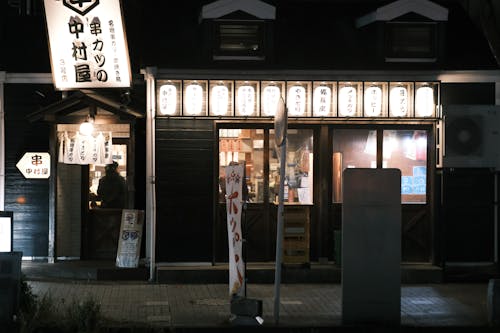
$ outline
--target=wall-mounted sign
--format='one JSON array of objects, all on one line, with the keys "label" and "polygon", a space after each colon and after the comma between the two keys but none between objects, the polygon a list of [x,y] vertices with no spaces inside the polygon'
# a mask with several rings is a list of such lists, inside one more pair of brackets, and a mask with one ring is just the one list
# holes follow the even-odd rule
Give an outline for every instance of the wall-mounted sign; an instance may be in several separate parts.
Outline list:
[{"label": "wall-mounted sign", "polygon": [[408,95],[408,91],[406,87],[402,86],[395,86],[390,91],[390,115],[397,117],[404,117],[408,115],[408,102],[409,104]]},{"label": "wall-mounted sign", "polygon": [[306,91],[304,87],[296,85],[298,86],[293,86],[289,88],[288,92],[287,105],[289,111],[289,115],[294,116],[304,116],[306,109]]},{"label": "wall-mounted sign", "polygon": [[165,115],[175,115],[177,108],[177,89],[175,85],[171,84],[165,84],[160,87],[159,100],[159,106],[160,114]]},{"label": "wall-mounted sign", "polygon": [[428,117],[433,115],[435,110],[434,91],[430,86],[420,86],[416,91],[415,109],[415,113],[417,117]]},{"label": "wall-mounted sign", "polygon": [[53,81],[56,88],[60,90],[90,88],[131,87],[131,74],[127,43],[120,4],[120,0],[86,0],[82,1],[66,0],[44,0],[47,28],[48,32]]},{"label": "wall-mounted sign", "polygon": [[223,116],[228,114],[229,97],[229,91],[227,87],[223,85],[217,85],[212,88],[211,103],[211,110],[213,115],[219,116]]},{"label": "wall-mounted sign", "polygon": [[203,89],[200,85],[196,84],[191,84],[186,87],[185,92],[185,115],[191,115],[196,116],[201,114],[203,110]]},{"label": "wall-mounted sign", "polygon": [[25,178],[30,179],[45,179],[50,177],[50,170],[51,172],[50,163],[50,157],[49,153],[41,152],[26,152],[16,165]]},{"label": "wall-mounted sign", "polygon": [[279,87],[270,85],[270,86],[265,87],[263,93],[263,110],[264,116],[274,116],[276,113],[278,106],[279,101],[281,96],[281,92]]},{"label": "wall-mounted sign", "polygon": [[287,81],[233,80],[163,79],[157,81],[156,95],[157,105],[157,116],[186,116],[191,117],[195,116],[227,118],[236,117],[274,117],[281,99],[285,98],[289,117],[307,118],[311,117],[340,118],[393,118],[410,120],[416,118],[435,119],[440,117],[440,82],[337,81]]},{"label": "wall-mounted sign", "polygon": [[365,116],[372,117],[380,116],[382,111],[382,92],[381,88],[374,86],[365,89],[364,98],[364,106]]},{"label": "wall-mounted sign", "polygon": [[314,110],[313,112],[314,116],[329,116],[331,111],[331,106],[332,92],[331,88],[325,85],[321,85],[314,89],[313,100],[313,104]]},{"label": "wall-mounted sign", "polygon": [[357,96],[356,87],[346,86],[339,90],[339,116],[350,117],[356,115],[357,105]]},{"label": "wall-mounted sign", "polygon": [[254,115],[255,111],[256,95],[254,87],[249,85],[243,85],[238,88],[237,95],[237,105],[238,107],[237,111],[239,116],[250,116]]}]

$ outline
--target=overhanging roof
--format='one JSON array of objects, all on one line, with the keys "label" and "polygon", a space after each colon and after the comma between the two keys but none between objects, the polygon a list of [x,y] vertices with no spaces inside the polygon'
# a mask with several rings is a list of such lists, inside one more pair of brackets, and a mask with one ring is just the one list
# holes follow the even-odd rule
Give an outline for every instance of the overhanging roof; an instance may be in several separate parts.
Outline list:
[{"label": "overhanging roof", "polygon": [[247,13],[260,19],[265,19],[274,20],[276,15],[275,7],[259,0],[219,0],[206,5],[202,7],[201,15],[201,19],[216,19],[237,11],[242,11]]},{"label": "overhanging roof", "polygon": [[374,11],[357,19],[356,22],[356,27],[359,28],[374,22],[377,21],[388,21],[406,14],[412,12],[428,18],[435,21],[448,21],[448,9],[428,0],[399,0],[389,4],[378,8]]},{"label": "overhanging roof", "polygon": [[113,98],[96,92],[91,90],[79,90],[70,94],[69,96],[28,115],[28,120],[32,122],[41,120],[56,121],[58,118],[70,115],[79,111],[87,107],[95,106],[96,107],[110,112],[122,118],[126,119],[143,118],[144,114],[125,105]]}]

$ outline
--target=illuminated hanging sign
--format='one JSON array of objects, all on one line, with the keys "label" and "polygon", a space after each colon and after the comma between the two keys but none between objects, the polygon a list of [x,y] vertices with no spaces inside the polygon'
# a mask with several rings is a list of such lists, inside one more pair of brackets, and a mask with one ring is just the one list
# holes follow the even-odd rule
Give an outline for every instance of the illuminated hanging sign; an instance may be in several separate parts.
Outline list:
[{"label": "illuminated hanging sign", "polygon": [[344,117],[348,117],[355,116],[356,113],[357,103],[356,104],[357,93],[355,88],[350,86],[344,86],[339,91],[339,115]]},{"label": "illuminated hanging sign", "polygon": [[332,91],[330,87],[326,86],[319,86],[314,89],[313,98],[313,116],[329,116],[331,111]]},{"label": "illuminated hanging sign", "polygon": [[203,108],[203,89],[200,85],[196,84],[191,84],[186,87],[185,94],[185,114],[194,116],[201,115]]},{"label": "illuminated hanging sign", "polygon": [[256,95],[254,87],[247,85],[243,85],[238,88],[237,94],[238,98],[237,97],[238,115],[241,116],[250,116],[254,115],[255,106],[256,100]]},{"label": "illuminated hanging sign", "polygon": [[290,116],[304,116],[306,112],[306,91],[304,87],[300,86],[292,86],[288,91],[287,105]]},{"label": "illuminated hanging sign", "polygon": [[55,88],[60,90],[90,88],[109,88],[114,87],[129,88],[131,84],[131,71],[124,25],[122,19],[120,0],[82,0],[78,1],[70,0],[44,0],[47,27],[53,80]]},{"label": "illuminated hanging sign", "polygon": [[433,116],[435,109],[434,92],[432,88],[428,86],[422,86],[416,90],[415,111],[415,115],[418,117],[428,117]]},{"label": "illuminated hanging sign", "polygon": [[306,115],[306,88],[299,86],[292,86],[288,91],[287,105],[288,109],[289,115],[299,117]]},{"label": "illuminated hanging sign", "polygon": [[263,110],[264,116],[274,116],[276,113],[278,106],[279,100],[281,96],[280,88],[276,86],[268,86],[264,88],[263,95]]},{"label": "illuminated hanging sign", "polygon": [[370,117],[374,117],[381,116],[382,112],[382,92],[381,88],[373,86],[374,87],[369,87],[365,89],[364,98],[364,106],[365,116]]},{"label": "illuminated hanging sign", "polygon": [[50,177],[51,168],[50,165],[50,157],[49,153],[41,152],[26,152],[23,156],[18,162],[16,166],[26,179],[46,179]]},{"label": "illuminated hanging sign", "polygon": [[286,106],[290,117],[307,118],[311,117],[344,118],[420,118],[431,119],[438,118],[439,92],[439,82],[419,82],[355,81],[290,81],[202,80],[190,79],[186,80],[178,79],[162,79],[157,81],[157,116],[198,116],[221,117],[274,117],[285,93],[283,90],[286,86]]},{"label": "illuminated hanging sign", "polygon": [[227,115],[229,99],[229,91],[227,87],[222,85],[212,87],[212,91],[211,100],[212,114],[218,116],[222,116]]},{"label": "illuminated hanging sign", "polygon": [[391,89],[390,94],[390,112],[391,116],[400,117],[404,117],[408,115],[408,91],[406,87],[402,86],[396,86]]},{"label": "illuminated hanging sign", "polygon": [[175,85],[169,84],[165,84],[160,87],[159,106],[160,114],[165,115],[175,115],[177,108],[177,89]]}]

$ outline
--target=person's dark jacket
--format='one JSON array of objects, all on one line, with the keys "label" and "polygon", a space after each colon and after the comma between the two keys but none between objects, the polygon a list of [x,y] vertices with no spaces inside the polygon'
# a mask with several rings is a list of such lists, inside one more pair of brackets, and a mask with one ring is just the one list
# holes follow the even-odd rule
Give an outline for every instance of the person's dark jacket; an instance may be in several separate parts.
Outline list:
[{"label": "person's dark jacket", "polygon": [[106,175],[99,180],[99,184],[97,192],[98,196],[101,200],[101,208],[125,208],[126,188],[126,183],[124,178],[115,171],[114,172],[106,173]]}]

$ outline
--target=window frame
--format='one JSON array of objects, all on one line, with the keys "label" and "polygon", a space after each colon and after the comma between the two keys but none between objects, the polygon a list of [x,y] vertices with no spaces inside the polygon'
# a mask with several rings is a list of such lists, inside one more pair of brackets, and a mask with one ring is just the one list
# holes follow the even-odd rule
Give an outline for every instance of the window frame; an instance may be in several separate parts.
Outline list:
[{"label": "window frame", "polygon": [[[229,20],[213,20],[212,55],[212,60],[243,60],[262,61],[266,60],[267,48],[267,43],[266,39],[267,27],[266,22],[262,20],[241,20],[233,19]],[[258,42],[259,48],[257,51],[253,52],[249,50],[238,50],[232,51],[221,49],[222,42],[221,27],[225,25],[239,25],[248,27],[253,26],[257,26],[257,32],[255,38]]]},{"label": "window frame", "polygon": [[[437,22],[403,22],[397,21],[395,22],[385,22],[384,27],[384,32],[383,49],[385,62],[438,62],[439,46],[438,41],[439,27]],[[425,42],[413,41],[412,45],[403,45],[402,47],[416,46],[421,47],[425,46],[430,50],[427,52],[420,52],[408,50],[396,51],[392,50],[396,42],[394,34],[398,32],[408,34],[410,28],[427,28],[428,38]],[[410,40],[407,38],[401,38],[403,39]]]}]

